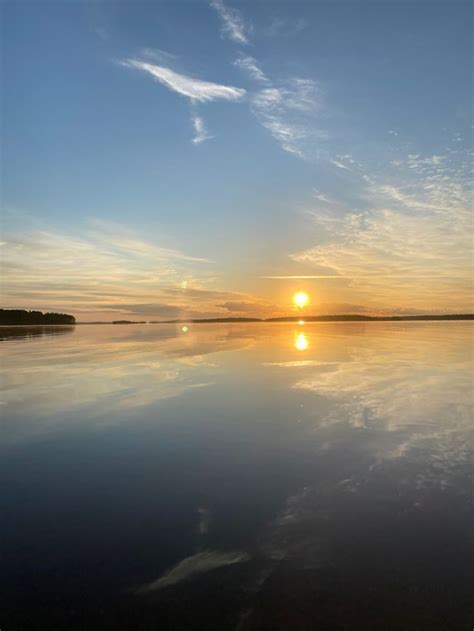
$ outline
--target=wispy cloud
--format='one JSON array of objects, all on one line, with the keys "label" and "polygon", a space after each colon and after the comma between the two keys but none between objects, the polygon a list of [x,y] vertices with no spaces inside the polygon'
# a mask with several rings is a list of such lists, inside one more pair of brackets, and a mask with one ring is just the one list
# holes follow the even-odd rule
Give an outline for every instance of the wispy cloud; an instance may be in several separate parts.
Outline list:
[{"label": "wispy cloud", "polygon": [[249,56],[241,55],[234,61],[234,66],[235,66],[244,71],[250,77],[255,80],[266,84],[269,83],[269,79],[261,69],[258,64],[257,60],[253,57]]},{"label": "wispy cloud", "polygon": [[469,180],[465,173],[448,164],[446,157],[410,155],[401,165],[381,179],[373,176],[361,180],[365,190],[366,208],[342,212],[343,204],[336,204],[332,218],[327,203],[323,212],[311,213],[311,220],[320,239],[316,245],[294,253],[289,258],[305,268],[300,277],[333,278],[342,287],[346,278],[345,295],[363,304],[390,306],[394,311],[405,308],[444,311],[469,311],[472,307],[472,248]]},{"label": "wispy cloud", "polygon": [[5,235],[5,244],[1,249],[2,260],[9,266],[2,279],[4,302],[11,306],[69,309],[73,306],[74,312],[87,311],[104,311],[104,304],[113,309],[119,303],[160,302],[160,288],[176,285],[184,278],[195,278],[196,270],[204,278],[210,274],[209,261],[189,255],[179,250],[160,246],[143,239],[131,231],[117,225],[94,221],[81,235],[77,229],[75,236],[42,230],[35,230],[18,236],[13,234]]},{"label": "wispy cloud", "polygon": [[[319,85],[311,79],[296,77],[275,81],[266,75],[255,57],[240,53],[233,65],[245,72],[248,77],[260,85],[258,90],[251,95],[250,108],[262,126],[268,130],[284,151],[305,159],[311,157],[315,152],[315,145],[326,135],[315,127],[315,115],[321,108],[321,90]],[[121,64],[146,72],[168,88],[188,98],[194,104],[220,100],[239,101],[248,93],[242,88],[205,81],[179,73],[167,66],[174,59],[163,51],[146,49],[143,53],[148,60],[138,59],[125,59]],[[239,11],[231,7],[226,6],[222,0],[210,0],[209,4],[219,15],[223,24],[223,32],[237,44],[249,44],[248,34],[251,29]],[[203,119],[193,113],[192,122],[195,132],[193,144],[200,144],[211,137],[205,128]],[[150,63],[149,58],[157,60],[167,65]],[[297,28],[303,28],[304,24],[300,23]]]},{"label": "wispy cloud", "polygon": [[350,168],[346,165],[339,161],[334,159],[333,158],[330,162],[335,166],[340,169],[346,170],[350,170]]},{"label": "wispy cloud", "polygon": [[170,64],[174,62],[178,59],[178,56],[174,54],[168,52],[157,48],[143,48],[141,51],[141,56],[146,57],[152,59],[156,62],[157,61],[161,64]]},{"label": "wispy cloud", "polygon": [[290,37],[299,34],[309,26],[308,21],[303,18],[299,18],[292,20],[275,17],[271,21],[269,25],[262,32],[268,37]]},{"label": "wispy cloud", "polygon": [[245,293],[221,289],[213,262],[208,259],[194,256],[177,249],[157,244],[122,226],[95,220],[88,223],[86,228],[75,230],[74,236],[43,230],[24,231],[21,235],[5,234],[0,250],[2,262],[2,303],[5,308],[24,308],[73,313],[79,320],[102,319],[110,320],[130,316],[152,319],[216,317],[241,313],[244,304],[248,313],[256,316],[275,312],[274,307],[267,300]]},{"label": "wispy cloud", "polygon": [[305,159],[309,156],[310,148],[314,146],[315,139],[322,134],[315,127],[314,115],[319,111],[321,104],[321,95],[319,87],[315,82],[309,79],[293,78],[277,86],[273,85],[259,91],[252,99],[252,108],[258,120],[268,130],[284,150]]},{"label": "wispy cloud", "polygon": [[472,278],[469,274],[470,264],[469,223],[461,216],[456,217],[437,214],[415,216],[387,208],[357,213],[341,218],[335,226],[329,241],[292,255],[292,260],[351,279],[350,288],[351,293],[357,294],[362,302],[377,300],[380,304],[421,308],[449,310],[469,310]]},{"label": "wispy cloud", "polygon": [[212,138],[213,136],[209,134],[206,128],[203,118],[197,115],[192,115],[192,123],[194,128],[195,134],[194,138],[192,140],[193,144],[200,144],[205,141]]},{"label": "wispy cloud", "polygon": [[128,59],[122,62],[123,65],[141,70],[148,73],[169,89],[189,98],[193,102],[208,102],[218,100],[226,100],[230,101],[242,99],[246,92],[244,89],[201,80],[175,72],[169,68],[133,59]]},{"label": "wispy cloud", "polygon": [[267,299],[247,294],[240,294],[234,293],[229,299],[222,303],[216,303],[215,306],[225,311],[225,316],[236,317],[256,317],[260,318],[271,317],[277,315],[282,315],[286,312],[285,308],[277,305],[273,302]]},{"label": "wispy cloud", "polygon": [[226,6],[222,0],[210,0],[209,4],[218,14],[222,22],[222,31],[225,36],[237,43],[243,45],[248,45],[249,43],[248,35],[251,30],[250,25],[245,22],[240,12],[236,9]]}]

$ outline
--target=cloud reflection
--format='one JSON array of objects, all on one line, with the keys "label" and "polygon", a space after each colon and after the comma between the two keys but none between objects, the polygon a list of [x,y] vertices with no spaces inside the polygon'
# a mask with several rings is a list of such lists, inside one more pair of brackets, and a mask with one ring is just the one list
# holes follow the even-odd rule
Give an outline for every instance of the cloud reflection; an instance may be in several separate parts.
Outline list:
[{"label": "cloud reflection", "polygon": [[[468,462],[472,437],[473,404],[471,371],[472,357],[465,342],[471,334],[470,327],[438,325],[431,324],[418,326],[352,326],[330,327],[325,337],[323,327],[317,328],[322,347],[319,352],[311,352],[305,361],[286,360],[269,362],[263,365],[272,370],[287,369],[287,387],[311,397],[305,404],[314,418],[313,430],[339,436],[341,428],[363,431],[368,435],[367,448],[371,450],[374,466],[387,459],[414,458],[422,450],[437,462],[437,470],[450,477],[458,466]],[[322,399],[332,404],[324,415],[320,415],[318,402]],[[297,334],[294,347],[307,350],[307,343]]]},{"label": "cloud reflection", "polygon": [[214,383],[221,369],[211,356],[224,350],[231,351],[252,344],[255,332],[244,327],[214,327],[211,336],[207,327],[194,327],[184,332],[180,325],[78,325],[70,336],[45,340],[38,347],[38,340],[12,342],[3,348],[3,383],[1,394],[4,416],[2,437],[5,443],[27,439],[57,427],[76,420],[84,423],[84,417],[92,422],[106,424],[123,421],[123,413],[139,410],[165,399],[179,396],[190,390],[208,387]]},{"label": "cloud reflection", "polygon": [[[291,423],[297,418],[317,449],[355,431],[368,438],[363,445],[374,466],[383,461],[412,457],[422,449],[437,459],[437,467],[447,474],[468,458],[472,412],[470,323],[434,323],[306,324],[304,332],[288,324],[210,325],[192,325],[184,332],[184,325],[77,326],[73,333],[53,338],[45,337],[19,342],[11,341],[3,347],[3,438],[5,442],[29,439],[34,436],[77,421],[98,424],[127,422],[133,413],[146,410],[156,415],[156,407],[162,400],[183,396],[203,388],[214,388],[208,400],[218,400],[222,395],[221,384],[240,383],[250,375],[258,401],[263,402],[262,412],[270,425],[276,417]],[[251,413],[240,399],[234,403],[233,414],[244,419]],[[288,410],[284,414],[272,404],[274,393],[280,393]],[[292,415],[292,401],[297,398],[296,417]]]}]

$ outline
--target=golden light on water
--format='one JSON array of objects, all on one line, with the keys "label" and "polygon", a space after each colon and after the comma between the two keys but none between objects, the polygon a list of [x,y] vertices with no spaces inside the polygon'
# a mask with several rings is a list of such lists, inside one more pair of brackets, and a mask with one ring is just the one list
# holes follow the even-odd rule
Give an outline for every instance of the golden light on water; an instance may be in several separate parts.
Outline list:
[{"label": "golden light on water", "polygon": [[298,321],[298,325],[304,325],[305,323],[305,321],[301,319],[301,320]]},{"label": "golden light on water", "polygon": [[308,305],[310,301],[310,297],[309,296],[306,292],[302,291],[297,291],[293,296],[293,302],[295,306],[299,309],[301,309]]},{"label": "golden light on water", "polygon": [[309,343],[307,338],[305,334],[304,333],[300,333],[295,336],[295,348],[299,351],[304,351],[308,349]]}]

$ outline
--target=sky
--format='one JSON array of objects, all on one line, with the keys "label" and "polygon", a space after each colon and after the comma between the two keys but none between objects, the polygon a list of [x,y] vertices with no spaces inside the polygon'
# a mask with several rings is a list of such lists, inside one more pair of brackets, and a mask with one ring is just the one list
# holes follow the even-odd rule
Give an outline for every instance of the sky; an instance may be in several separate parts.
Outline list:
[{"label": "sky", "polygon": [[1,242],[3,307],[72,313],[80,321],[128,319],[152,320],[209,317],[267,317],[295,314],[291,295],[302,290],[311,296],[305,314],[361,313],[371,315],[472,312],[472,3],[461,0],[350,0],[237,2],[220,0],[16,2],[2,4],[2,121]]}]

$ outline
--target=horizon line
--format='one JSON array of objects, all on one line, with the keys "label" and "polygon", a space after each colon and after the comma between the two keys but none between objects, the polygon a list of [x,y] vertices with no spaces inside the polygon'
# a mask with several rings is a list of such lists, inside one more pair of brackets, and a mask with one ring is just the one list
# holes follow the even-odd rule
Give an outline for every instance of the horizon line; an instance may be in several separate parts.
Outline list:
[{"label": "horizon line", "polygon": [[472,277],[468,275],[434,274],[423,275],[397,274],[370,274],[366,275],[268,275],[258,276],[262,279],[286,279],[290,280],[307,279],[357,279],[359,278],[363,279],[372,278],[455,278],[466,279]]}]

